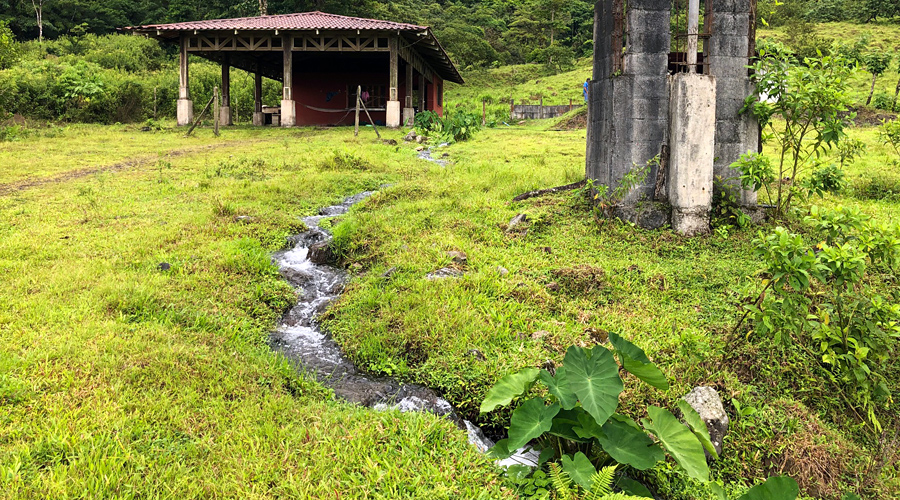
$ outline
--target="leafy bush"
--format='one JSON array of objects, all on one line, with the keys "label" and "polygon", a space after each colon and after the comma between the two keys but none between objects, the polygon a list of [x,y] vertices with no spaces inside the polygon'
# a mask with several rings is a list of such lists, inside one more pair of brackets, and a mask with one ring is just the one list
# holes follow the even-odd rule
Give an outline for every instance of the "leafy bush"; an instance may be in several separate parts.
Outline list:
[{"label": "leafy bush", "polygon": [[19,47],[11,30],[10,30],[8,22],[0,21],[0,70],[9,68],[20,58]]},{"label": "leafy bush", "polygon": [[481,116],[464,110],[447,111],[445,118],[441,118],[438,114],[432,111],[426,111],[415,116],[414,127],[421,132],[430,135],[436,135],[449,142],[458,142],[470,139],[481,127]]},{"label": "leafy bush", "polygon": [[900,120],[894,119],[896,120],[886,121],[883,120],[878,132],[879,140],[884,144],[890,147],[894,152],[897,158],[893,161],[895,165],[900,163]]},{"label": "leafy bush", "polygon": [[[900,304],[892,287],[884,283],[882,273],[889,275],[897,270],[900,259],[900,227],[875,224],[857,210],[844,208],[829,213],[813,207],[805,221],[811,228],[815,243],[810,243],[802,236],[781,227],[756,241],[757,253],[764,261],[766,278],[761,300],[747,308],[754,314],[755,334],[771,339],[783,348],[793,345],[823,366],[831,379],[844,389],[849,401],[866,411],[870,422],[880,431],[880,424],[875,414],[876,407],[891,400],[891,393],[884,375],[884,365],[892,356],[896,339],[900,337]],[[889,291],[891,295],[886,297],[883,290]]]},{"label": "leafy bush", "polygon": [[874,108],[887,111],[893,111],[893,107],[894,105],[892,96],[886,92],[882,91],[878,91],[878,92],[874,94],[871,104]]},{"label": "leafy bush", "polygon": [[[830,147],[845,137],[844,128],[846,118],[842,115],[851,101],[849,91],[850,68],[843,56],[831,55],[804,59],[804,65],[797,64],[794,53],[777,44],[768,44],[760,48],[760,55],[752,65],[757,94],[766,98],[748,97],[743,110],[755,116],[765,131],[764,140],[774,141],[778,163],[771,162],[776,179],[796,180],[800,175],[817,167],[819,157]],[[775,212],[779,217],[786,214],[795,196],[803,193],[798,183],[778,182],[777,191],[768,195],[775,206]],[[742,169],[750,165],[762,169],[763,163],[755,160],[751,164],[741,160],[732,166],[742,171],[742,179],[750,174]],[[775,116],[781,117],[784,123],[774,121]]]},{"label": "leafy bush", "polygon": [[827,166],[823,166],[814,170],[808,178],[804,179],[802,185],[807,191],[808,196],[818,195],[822,199],[826,193],[837,194],[843,189],[845,176],[844,171],[836,165],[832,164]]}]

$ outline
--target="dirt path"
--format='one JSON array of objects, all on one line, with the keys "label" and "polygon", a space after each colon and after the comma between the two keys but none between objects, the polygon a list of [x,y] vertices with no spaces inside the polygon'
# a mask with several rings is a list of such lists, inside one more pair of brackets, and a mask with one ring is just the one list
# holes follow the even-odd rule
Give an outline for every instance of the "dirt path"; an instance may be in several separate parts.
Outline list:
[{"label": "dirt path", "polygon": [[168,152],[163,156],[147,154],[108,165],[74,170],[43,178],[29,178],[16,182],[0,184],[0,197],[49,184],[56,184],[78,179],[102,172],[115,172],[147,165],[157,161],[161,158],[171,158],[236,146],[249,145],[269,141],[261,138],[261,140],[251,140],[237,141],[206,145],[205,146],[172,150]]}]

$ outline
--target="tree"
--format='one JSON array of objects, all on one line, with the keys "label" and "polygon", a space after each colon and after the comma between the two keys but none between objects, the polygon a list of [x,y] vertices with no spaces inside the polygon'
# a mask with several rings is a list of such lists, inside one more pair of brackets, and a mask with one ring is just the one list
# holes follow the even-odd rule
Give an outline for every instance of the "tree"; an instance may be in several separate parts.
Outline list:
[{"label": "tree", "polygon": [[889,67],[893,57],[891,54],[879,51],[874,51],[864,56],[863,61],[867,70],[873,75],[870,92],[866,101],[865,105],[868,106],[872,99],[874,92],[877,77],[884,73]]},{"label": "tree", "polygon": [[[895,95],[892,104],[892,109],[896,110],[897,109],[897,105],[898,95],[900,95],[900,78],[898,78],[897,87],[896,85]],[[898,58],[897,71],[898,74],[900,74],[900,58]]]},{"label": "tree", "polygon": [[8,22],[0,21],[0,70],[10,68],[18,58],[18,45],[10,28]]},{"label": "tree", "polygon": [[39,45],[42,45],[43,39],[43,10],[44,0],[31,0],[34,11],[35,11],[36,21],[39,33]]}]

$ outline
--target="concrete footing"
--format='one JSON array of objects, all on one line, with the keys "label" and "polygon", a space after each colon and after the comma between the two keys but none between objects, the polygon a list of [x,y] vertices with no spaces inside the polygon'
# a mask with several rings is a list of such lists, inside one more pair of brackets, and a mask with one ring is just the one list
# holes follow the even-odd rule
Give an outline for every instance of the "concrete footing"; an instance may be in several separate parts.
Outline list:
[{"label": "concrete footing", "polygon": [[412,126],[414,122],[415,112],[415,108],[404,108],[402,113],[404,126],[408,126],[408,127]]},{"label": "concrete footing", "polygon": [[233,125],[232,112],[230,106],[224,106],[220,108],[219,115],[220,126],[228,126]]},{"label": "concrete footing", "polygon": [[177,126],[191,126],[194,117],[193,112],[193,101],[189,99],[177,99]]},{"label": "concrete footing", "polygon": [[296,103],[292,100],[282,100],[280,110],[281,114],[280,121],[280,126],[285,127],[292,127],[296,126]]},{"label": "concrete footing", "polygon": [[390,128],[399,128],[401,124],[401,110],[399,101],[388,101],[386,109],[386,126]]},{"label": "concrete footing", "polygon": [[679,73],[669,78],[670,89],[669,112],[669,140],[670,148],[669,165],[666,182],[668,199],[672,207],[672,228],[681,234],[690,236],[709,232],[709,221],[713,191],[716,120],[716,82],[713,76],[699,74]]},{"label": "concrete footing", "polygon": [[265,117],[264,113],[260,112],[254,112],[252,116],[252,125],[257,126],[264,126],[265,124]]}]

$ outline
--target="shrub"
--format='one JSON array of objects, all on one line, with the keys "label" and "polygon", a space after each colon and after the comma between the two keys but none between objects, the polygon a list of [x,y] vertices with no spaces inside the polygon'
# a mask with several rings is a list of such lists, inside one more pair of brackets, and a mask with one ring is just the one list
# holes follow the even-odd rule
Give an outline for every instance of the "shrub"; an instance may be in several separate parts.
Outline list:
[{"label": "shrub", "polygon": [[875,414],[876,408],[892,399],[884,372],[886,363],[892,357],[896,340],[900,335],[900,305],[881,292],[892,287],[883,280],[897,270],[900,259],[900,227],[874,223],[857,210],[843,208],[832,212],[820,211],[814,206],[804,221],[811,228],[814,244],[782,227],[756,240],[757,253],[763,260],[767,277],[760,301],[746,307],[754,316],[755,334],[772,340],[783,350],[791,349],[791,355],[811,357],[843,391],[848,402],[865,411],[874,427],[880,431],[880,424]]},{"label": "shrub", "polygon": [[0,21],[0,70],[10,68],[20,57],[20,52],[18,44],[9,26],[8,22]]},{"label": "shrub", "polygon": [[871,103],[872,107],[882,110],[889,111],[893,111],[893,107],[894,105],[892,96],[886,92],[880,91],[875,93]]}]

